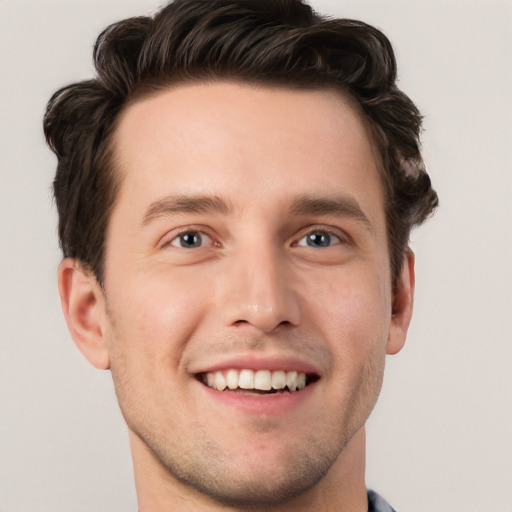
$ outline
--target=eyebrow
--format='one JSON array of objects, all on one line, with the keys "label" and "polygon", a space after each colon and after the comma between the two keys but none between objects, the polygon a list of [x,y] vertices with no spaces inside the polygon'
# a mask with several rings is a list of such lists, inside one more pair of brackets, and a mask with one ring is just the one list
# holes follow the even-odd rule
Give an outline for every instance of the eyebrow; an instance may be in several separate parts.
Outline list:
[{"label": "eyebrow", "polygon": [[[218,213],[225,215],[231,215],[235,209],[232,203],[228,200],[215,195],[169,195],[155,201],[148,207],[143,217],[142,226],[146,225],[158,218],[175,214],[192,213],[199,213],[203,214]],[[356,200],[349,196],[315,196],[303,195],[296,198],[292,203],[289,210],[293,216],[316,215],[334,216],[351,218],[362,223],[372,231],[373,226]]]},{"label": "eyebrow", "polygon": [[357,201],[353,197],[344,195],[340,196],[318,196],[320,197],[304,195],[299,197],[294,200],[290,208],[292,215],[300,216],[305,215],[321,215],[343,217],[351,218],[366,225],[366,227],[373,231],[373,226],[369,219],[365,214]]},{"label": "eyebrow", "polygon": [[219,213],[224,215],[228,215],[232,213],[234,209],[233,205],[228,201],[218,196],[192,195],[172,195],[161,198],[150,204],[145,213],[142,222],[142,226],[146,225],[157,218],[175,214],[188,213]]}]

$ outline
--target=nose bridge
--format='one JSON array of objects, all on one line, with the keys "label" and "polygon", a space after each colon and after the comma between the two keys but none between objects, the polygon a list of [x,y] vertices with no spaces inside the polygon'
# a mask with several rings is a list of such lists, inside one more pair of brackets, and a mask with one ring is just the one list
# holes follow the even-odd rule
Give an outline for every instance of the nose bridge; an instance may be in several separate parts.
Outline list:
[{"label": "nose bridge", "polygon": [[260,244],[255,244],[236,254],[229,263],[231,274],[230,285],[226,287],[227,295],[223,306],[224,310],[225,322],[229,325],[249,324],[263,332],[270,332],[282,324],[298,325],[300,321],[300,305],[291,283],[288,279],[289,275],[285,257],[275,248],[268,244],[264,247]]}]

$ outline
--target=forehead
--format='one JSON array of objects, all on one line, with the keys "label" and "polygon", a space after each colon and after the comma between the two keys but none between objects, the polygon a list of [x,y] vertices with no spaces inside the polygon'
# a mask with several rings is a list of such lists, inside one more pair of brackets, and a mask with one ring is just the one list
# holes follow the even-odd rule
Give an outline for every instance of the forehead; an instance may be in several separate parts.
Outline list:
[{"label": "forehead", "polygon": [[291,201],[304,194],[318,195],[355,189],[370,202],[381,203],[381,193],[374,148],[360,114],[349,99],[340,92],[329,90],[297,90],[267,87],[227,82],[180,85],[139,100],[127,106],[120,116],[114,141],[116,160],[122,183],[119,200],[128,200],[133,207],[144,208],[159,195],[174,194],[195,194],[227,196],[232,204],[242,209],[253,201]]}]

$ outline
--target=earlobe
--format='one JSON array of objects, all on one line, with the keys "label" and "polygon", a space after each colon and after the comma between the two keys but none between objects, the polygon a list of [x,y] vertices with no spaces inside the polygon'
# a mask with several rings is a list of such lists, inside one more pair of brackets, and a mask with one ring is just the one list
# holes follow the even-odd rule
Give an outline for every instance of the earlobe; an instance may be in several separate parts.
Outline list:
[{"label": "earlobe", "polygon": [[89,362],[98,369],[108,369],[110,365],[106,341],[104,335],[103,320],[104,316],[104,299],[103,292],[94,275],[85,271],[77,261],[67,257],[60,264],[58,270],[58,282],[62,308],[68,328],[76,345]]},{"label": "earlobe", "polygon": [[400,351],[404,346],[410,322],[412,317],[414,297],[415,279],[414,267],[415,259],[414,254],[409,248],[405,256],[402,268],[393,298],[393,304],[391,322],[389,335],[386,350],[388,354],[394,354]]}]

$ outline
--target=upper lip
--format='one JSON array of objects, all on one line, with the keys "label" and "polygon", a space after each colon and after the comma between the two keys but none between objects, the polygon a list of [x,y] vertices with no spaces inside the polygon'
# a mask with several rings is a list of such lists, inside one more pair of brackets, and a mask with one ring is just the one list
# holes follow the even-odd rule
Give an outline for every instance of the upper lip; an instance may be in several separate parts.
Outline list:
[{"label": "upper lip", "polygon": [[321,375],[319,369],[313,364],[298,357],[294,356],[277,355],[267,356],[259,354],[239,354],[219,357],[197,364],[190,372],[196,375],[202,373],[206,373],[231,369],[243,370],[244,369],[277,371],[277,370],[302,372],[308,374]]}]

